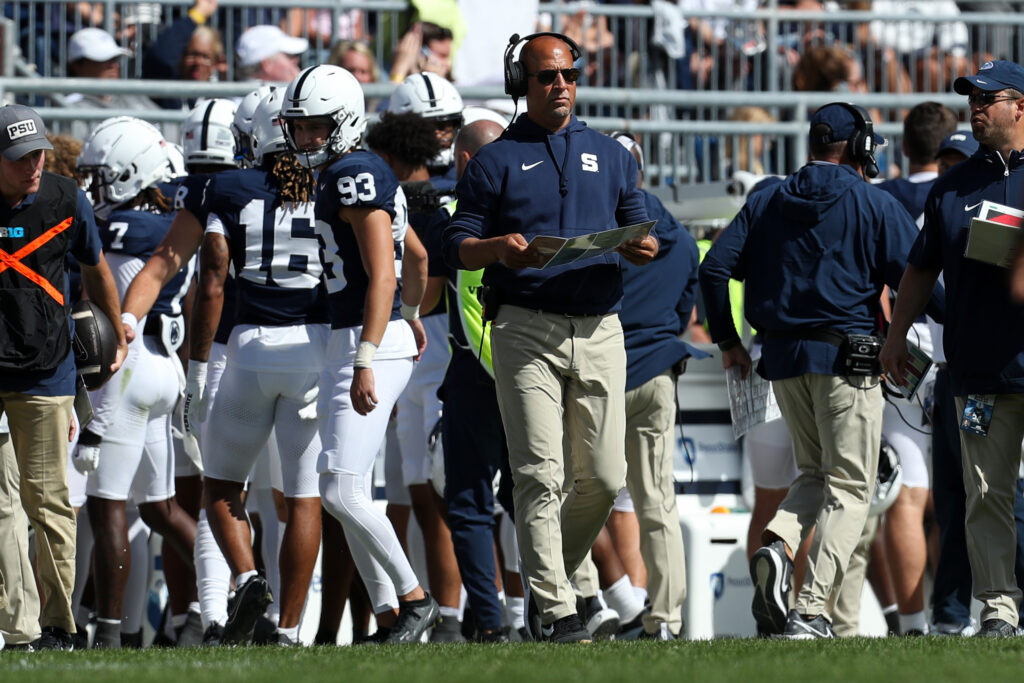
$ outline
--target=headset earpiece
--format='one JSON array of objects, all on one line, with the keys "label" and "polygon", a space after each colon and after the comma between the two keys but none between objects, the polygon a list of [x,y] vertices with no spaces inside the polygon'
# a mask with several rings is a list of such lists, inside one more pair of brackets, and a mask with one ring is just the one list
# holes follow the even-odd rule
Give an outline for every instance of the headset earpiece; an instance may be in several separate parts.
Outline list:
[{"label": "headset earpiece", "polygon": [[860,164],[866,177],[875,178],[880,173],[874,155],[876,147],[873,131],[873,123],[865,110],[859,106],[851,103],[837,102],[854,116],[855,122],[855,131],[848,141],[848,146],[853,160]]},{"label": "headset earpiece", "polygon": [[535,38],[546,36],[556,37],[566,43],[569,48],[574,64],[582,55],[582,50],[572,39],[562,34],[551,32],[539,32],[522,37],[518,34],[513,34],[510,38],[504,54],[504,81],[505,93],[516,99],[525,96],[527,89],[527,74],[526,69],[521,59],[516,59],[514,54],[517,46],[521,43],[525,43]]}]

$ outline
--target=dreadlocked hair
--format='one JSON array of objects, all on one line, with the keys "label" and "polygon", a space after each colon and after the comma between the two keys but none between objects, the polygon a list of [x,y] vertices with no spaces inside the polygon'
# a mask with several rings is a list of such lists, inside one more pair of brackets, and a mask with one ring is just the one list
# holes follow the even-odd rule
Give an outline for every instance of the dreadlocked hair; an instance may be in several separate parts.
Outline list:
[{"label": "dreadlocked hair", "polygon": [[315,188],[315,179],[311,170],[301,165],[293,154],[289,152],[280,152],[275,154],[271,168],[271,176],[277,185],[280,197],[283,201],[299,203],[312,202],[314,198]]},{"label": "dreadlocked hair", "polygon": [[144,189],[130,201],[125,204],[122,208],[131,209],[140,207],[151,210],[155,210],[162,213],[167,213],[171,211],[172,207],[172,201],[163,193],[159,187],[152,186]]}]

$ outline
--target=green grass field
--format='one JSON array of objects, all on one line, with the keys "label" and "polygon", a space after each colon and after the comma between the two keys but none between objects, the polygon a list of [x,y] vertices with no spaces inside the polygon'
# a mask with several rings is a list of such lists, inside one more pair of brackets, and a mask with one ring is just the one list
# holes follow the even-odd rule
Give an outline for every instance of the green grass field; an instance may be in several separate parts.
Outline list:
[{"label": "green grass field", "polygon": [[331,681],[371,683],[562,681],[566,683],[696,681],[741,681],[748,683],[843,680],[901,683],[948,680],[989,682],[1019,679],[1024,665],[1024,639],[989,640],[938,638],[896,639],[857,639],[822,642],[784,642],[747,639],[668,643],[628,642],[562,646],[520,643],[501,646],[467,645],[376,646],[296,649],[254,648],[191,650],[93,651],[68,653],[38,653],[0,652],[0,681],[148,683],[220,683],[233,679],[251,683],[297,683]]}]

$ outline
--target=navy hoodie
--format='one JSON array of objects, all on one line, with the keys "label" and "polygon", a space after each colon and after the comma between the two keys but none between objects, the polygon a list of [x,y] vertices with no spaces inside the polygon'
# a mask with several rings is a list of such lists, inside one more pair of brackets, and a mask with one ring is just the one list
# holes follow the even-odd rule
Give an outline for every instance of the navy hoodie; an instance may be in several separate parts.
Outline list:
[{"label": "navy hoodie", "polygon": [[[647,217],[643,195],[637,187],[637,165],[634,157],[612,138],[591,130],[574,116],[566,127],[554,134],[522,115],[495,141],[481,148],[470,161],[457,187],[458,207],[444,234],[444,258],[455,268],[465,268],[459,257],[459,246],[467,237],[485,239],[512,233],[520,233],[527,241],[538,235],[570,237],[646,221]],[[548,269],[508,269],[499,262],[486,267],[482,284],[497,287],[504,303],[550,312],[577,315],[601,314],[619,310],[622,293],[619,254],[614,253]]]},{"label": "navy hoodie", "polygon": [[656,197],[644,191],[649,219],[657,219],[659,251],[654,260],[642,267],[623,261],[622,270],[624,293],[620,318],[623,329],[627,359],[627,391],[642,385],[684,359],[692,356],[702,358],[708,356],[678,338],[686,329],[695,303],[699,260],[698,248],[692,236],[676,220]]},{"label": "navy hoodie", "polygon": [[[783,332],[812,328],[827,328],[847,333],[873,334],[878,327],[879,299],[884,283],[896,289],[918,230],[912,217],[893,196],[869,184],[850,166],[814,161],[775,185],[753,194],[708,253],[700,269],[700,282],[713,341],[719,342],[738,337],[731,317],[728,296],[729,277],[745,281],[745,316],[756,330]],[[811,373],[843,375],[837,347],[827,342],[773,338],[765,340],[758,372],[770,381]]]},{"label": "navy hoodie", "polygon": [[910,254],[910,263],[921,268],[941,268],[948,295],[946,324],[942,336],[954,395],[1024,393],[1024,307],[1010,298],[1007,269],[966,258],[964,253],[971,220],[979,215],[982,202],[986,200],[1016,208],[1024,206],[1024,153],[1014,151],[1005,163],[1000,154],[983,147],[973,156],[950,169],[936,181],[925,205],[924,226]]}]

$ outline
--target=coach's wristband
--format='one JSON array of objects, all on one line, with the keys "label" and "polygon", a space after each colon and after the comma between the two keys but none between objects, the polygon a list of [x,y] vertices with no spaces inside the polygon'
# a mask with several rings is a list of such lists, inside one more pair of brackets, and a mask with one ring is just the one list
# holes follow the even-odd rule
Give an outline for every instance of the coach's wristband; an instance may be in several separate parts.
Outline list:
[{"label": "coach's wristband", "polygon": [[367,341],[360,341],[356,353],[354,363],[354,367],[358,369],[368,369],[372,367],[372,362],[378,347],[374,343]]},{"label": "coach's wristband", "polygon": [[123,324],[129,326],[133,333],[136,332],[139,321],[135,315],[129,312],[122,312],[121,316],[121,320]]},{"label": "coach's wristband", "polygon": [[403,303],[401,305],[401,317],[407,321],[413,321],[419,319],[420,315],[420,305],[411,305]]}]

